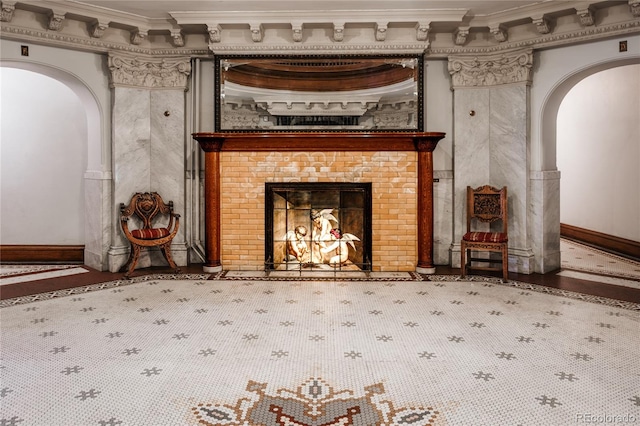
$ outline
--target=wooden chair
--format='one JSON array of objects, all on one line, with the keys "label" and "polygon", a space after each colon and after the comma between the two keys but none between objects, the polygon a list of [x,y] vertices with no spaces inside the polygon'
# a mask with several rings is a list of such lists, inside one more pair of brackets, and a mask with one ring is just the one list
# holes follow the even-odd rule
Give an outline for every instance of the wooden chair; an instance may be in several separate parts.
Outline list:
[{"label": "wooden chair", "polygon": [[[465,277],[468,269],[491,271],[502,271],[503,280],[508,282],[508,222],[507,187],[498,189],[488,185],[484,185],[474,189],[468,186],[467,191],[466,220],[467,230],[461,240],[461,276]],[[500,254],[500,259],[491,256],[484,258],[472,257],[472,252],[482,252],[480,251],[496,252]],[[478,222],[490,224],[491,230],[476,231],[473,227],[478,226]],[[496,263],[500,263],[501,267],[490,266]],[[501,228],[497,227],[497,222],[501,222]]]},{"label": "wooden chair", "polygon": [[[173,212],[173,201],[165,203],[157,192],[134,193],[128,207],[124,203],[120,203],[121,225],[125,235],[131,244],[131,251],[127,262],[121,270],[126,270],[125,278],[129,278],[136,266],[139,256],[142,247],[159,247],[170,266],[177,274],[180,270],[172,259],[170,246],[179,229],[179,219],[180,215]],[[142,221],[140,229],[129,230],[130,219],[136,215]],[[168,217],[169,224],[164,227],[155,220]]]}]

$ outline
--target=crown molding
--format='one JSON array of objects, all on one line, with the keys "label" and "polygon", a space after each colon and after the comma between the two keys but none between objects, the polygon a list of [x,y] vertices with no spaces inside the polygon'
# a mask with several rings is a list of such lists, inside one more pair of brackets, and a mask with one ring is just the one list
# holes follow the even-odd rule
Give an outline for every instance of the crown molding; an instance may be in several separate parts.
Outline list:
[{"label": "crown molding", "polygon": [[398,23],[437,22],[460,22],[468,12],[468,9],[382,9],[378,10],[339,10],[335,11],[329,10],[315,11],[301,10],[279,11],[252,11],[249,17],[247,12],[224,11],[208,12],[169,12],[179,25],[207,24],[211,23],[220,24],[282,24],[296,22],[304,24],[317,24],[338,22],[347,23],[368,23],[375,22]]},{"label": "crown molding", "polygon": [[[425,53],[426,57],[443,58],[453,54],[489,54],[513,49],[530,48],[537,49],[582,42],[640,32],[640,21],[633,13],[640,0],[629,0],[627,5],[617,3],[593,25],[582,26],[573,12],[574,18],[565,17],[562,24],[551,28],[553,19],[544,14],[546,2],[526,10],[540,19],[538,23],[534,19],[510,28],[505,24],[495,26],[494,38],[487,29],[485,38],[472,38],[480,31],[463,25],[446,32],[432,20],[428,23],[428,11],[416,9],[408,16],[405,10],[383,17],[380,11],[370,11],[353,19],[342,12],[307,13],[302,16],[292,11],[278,19],[275,13],[251,16],[255,33],[250,33],[250,26],[239,32],[237,25],[232,36],[223,36],[226,24],[221,22],[204,25],[194,33],[195,26],[184,32],[179,24],[162,22],[165,33],[152,32],[156,20],[131,20],[129,28],[111,27],[111,19],[117,16],[102,16],[101,20],[77,22],[72,25],[64,25],[58,30],[49,30],[47,20],[56,5],[55,13],[65,15],[65,21],[80,19],[62,9],[61,5],[79,5],[72,2],[55,2],[44,0],[30,3],[41,5],[39,12],[18,9],[22,2],[3,0],[2,4],[3,16],[0,34],[3,38],[100,53],[113,51],[152,56],[180,56],[205,57],[214,54],[244,54],[405,53]],[[295,16],[297,20],[291,21],[290,40],[283,40],[282,28],[275,30],[257,19],[267,17],[281,22]],[[463,10],[446,10],[433,19],[459,19],[463,14]],[[506,19],[516,15],[515,11],[481,17],[484,21]],[[183,22],[202,22],[202,14],[182,13]],[[591,7],[592,2],[569,1],[566,5]],[[392,27],[390,23],[404,20],[402,25]],[[325,32],[313,32],[320,24]],[[349,29],[354,20],[359,20],[360,24]],[[225,16],[239,18],[234,12]],[[314,20],[315,24],[307,24],[306,20]],[[86,7],[86,13],[95,9]]]}]

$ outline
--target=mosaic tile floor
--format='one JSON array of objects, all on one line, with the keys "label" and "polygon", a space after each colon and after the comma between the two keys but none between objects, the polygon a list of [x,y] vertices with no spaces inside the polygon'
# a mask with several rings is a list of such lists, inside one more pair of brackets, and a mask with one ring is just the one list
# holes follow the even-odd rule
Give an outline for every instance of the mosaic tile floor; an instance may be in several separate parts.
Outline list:
[{"label": "mosaic tile floor", "polygon": [[473,277],[461,282],[456,276],[431,276],[429,282],[418,276],[342,280],[286,278],[280,279],[156,275],[1,301],[0,425],[86,426],[149,425],[552,425],[640,422],[640,305],[520,283]]},{"label": "mosaic tile floor", "polygon": [[631,259],[605,252],[583,244],[562,238],[560,241],[561,257],[561,264],[562,268],[571,270],[597,274],[640,281],[640,262]]},{"label": "mosaic tile floor", "polygon": [[0,286],[4,285],[45,279],[57,277],[73,275],[88,272],[88,270],[78,265],[50,265],[52,264],[38,265],[20,264],[14,265],[0,264]]}]

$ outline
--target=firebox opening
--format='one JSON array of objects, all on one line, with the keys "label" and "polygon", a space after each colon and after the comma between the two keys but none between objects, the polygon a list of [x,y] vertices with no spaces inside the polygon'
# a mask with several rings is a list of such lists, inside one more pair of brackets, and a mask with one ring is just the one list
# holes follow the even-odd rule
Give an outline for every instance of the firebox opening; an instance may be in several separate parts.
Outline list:
[{"label": "firebox opening", "polygon": [[265,183],[265,268],[269,270],[320,270],[371,271],[371,183],[288,183]]}]

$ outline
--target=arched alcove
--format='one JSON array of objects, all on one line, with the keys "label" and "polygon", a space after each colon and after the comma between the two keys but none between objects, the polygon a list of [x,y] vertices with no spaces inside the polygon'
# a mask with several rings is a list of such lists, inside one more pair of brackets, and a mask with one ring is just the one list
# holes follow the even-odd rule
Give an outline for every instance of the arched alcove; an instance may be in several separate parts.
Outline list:
[{"label": "arched alcove", "polygon": [[530,198],[530,230],[532,237],[532,245],[536,259],[536,272],[545,273],[560,268],[560,172],[557,168],[557,119],[560,106],[567,93],[579,82],[589,76],[604,70],[621,66],[640,63],[640,55],[629,52],[623,56],[611,54],[611,43],[606,41],[587,46],[582,46],[547,51],[537,54],[536,61],[540,67],[536,72],[532,89],[531,143]]},{"label": "arched alcove", "polygon": [[[46,130],[40,140],[32,140],[18,129],[12,129],[3,145],[17,139],[21,146],[15,149],[16,155],[41,155],[40,159],[45,165],[56,158],[58,164],[49,170],[37,170],[40,183],[26,182],[18,172],[2,178],[14,183],[13,193],[19,193],[33,205],[23,207],[37,211],[35,223],[43,226],[44,230],[23,241],[4,240],[2,244],[41,245],[85,245],[85,264],[103,270],[104,245],[103,232],[105,216],[102,212],[105,176],[104,171],[107,150],[103,145],[103,112],[95,95],[88,85],[79,77],[66,70],[49,65],[24,61],[3,60],[0,65],[4,71],[18,70],[40,76],[40,81],[50,81],[50,87],[63,90],[43,90],[23,84],[19,89],[23,97],[37,89],[50,107],[50,114],[55,116],[71,102],[75,112],[67,113],[52,122],[38,120],[28,111],[24,111],[25,118],[22,125]],[[54,139],[48,136],[66,132],[70,127],[75,128],[77,141],[58,142],[57,148],[50,145]],[[56,192],[40,200],[29,200],[37,196],[37,191],[28,186],[49,186],[53,181]],[[34,218],[23,218],[19,223],[9,225],[18,227],[28,227]],[[26,160],[29,167],[38,168],[37,163]],[[69,184],[70,173],[74,176],[75,182]],[[6,112],[13,105],[2,104]],[[65,237],[64,232],[72,227],[76,232],[68,231]],[[7,200],[3,193],[3,208]],[[43,105],[36,105],[42,110]]]},{"label": "arched alcove", "polygon": [[627,65],[640,64],[640,57],[633,57],[617,60],[611,60],[599,63],[591,64],[579,69],[573,71],[559,80],[549,93],[547,98],[543,106],[541,120],[541,134],[542,166],[542,170],[555,170],[557,160],[556,156],[557,148],[557,118],[559,109],[562,102],[569,91],[579,82],[589,76],[608,69]]},{"label": "arched alcove", "polygon": [[86,147],[87,121],[81,101],[66,85],[47,76],[29,71],[10,68],[2,68],[2,243],[6,245],[84,245],[84,195],[83,178],[86,160]]},{"label": "arched alcove", "polygon": [[561,185],[561,222],[565,227],[578,228],[636,241],[640,241],[640,193],[637,188],[640,183],[640,104],[637,97],[640,92],[640,64],[614,67],[590,75],[579,82],[568,92],[560,106],[557,121],[557,165],[562,174]]}]

